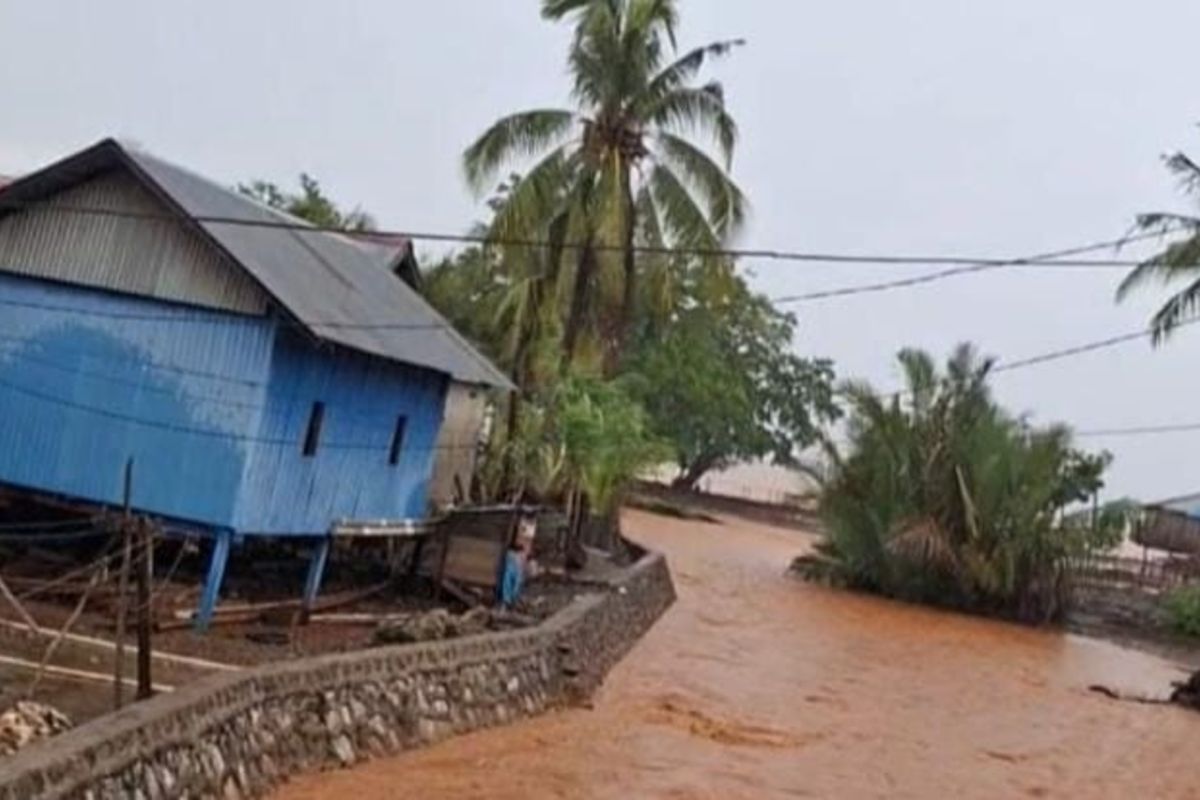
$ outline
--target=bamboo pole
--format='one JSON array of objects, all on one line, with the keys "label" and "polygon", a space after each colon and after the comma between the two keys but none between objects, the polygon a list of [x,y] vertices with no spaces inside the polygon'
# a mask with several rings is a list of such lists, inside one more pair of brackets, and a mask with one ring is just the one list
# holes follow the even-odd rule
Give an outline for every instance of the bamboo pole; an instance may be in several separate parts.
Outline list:
[{"label": "bamboo pole", "polygon": [[119,710],[123,706],[124,668],[125,651],[124,644],[125,624],[130,563],[132,556],[131,521],[130,517],[133,473],[133,458],[126,461],[124,477],[124,511],[122,524],[123,552],[120,571],[115,635],[114,639],[115,649],[113,676],[114,708]]},{"label": "bamboo pole", "polygon": [[0,593],[4,598],[14,609],[21,618],[24,623],[35,633],[41,633],[41,629],[24,607],[12,592],[2,578],[0,578]]},{"label": "bamboo pole", "polygon": [[152,646],[151,635],[152,617],[151,586],[153,566],[153,539],[150,522],[143,518],[137,526],[141,555],[137,577],[137,700],[149,699],[153,694],[151,677],[152,667]]},{"label": "bamboo pole", "polygon": [[62,627],[54,636],[53,640],[49,643],[44,652],[27,693],[28,698],[33,698],[49,663],[58,649],[80,617],[85,609],[91,593],[94,588],[99,585],[103,570],[102,562],[96,568],[88,585],[71,614]]}]

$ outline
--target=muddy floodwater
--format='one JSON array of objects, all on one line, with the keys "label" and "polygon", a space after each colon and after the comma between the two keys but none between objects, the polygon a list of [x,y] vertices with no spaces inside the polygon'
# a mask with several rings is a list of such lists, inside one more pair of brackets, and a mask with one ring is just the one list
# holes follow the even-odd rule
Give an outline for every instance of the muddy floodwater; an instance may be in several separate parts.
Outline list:
[{"label": "muddy floodwater", "polygon": [[805,535],[738,521],[712,525],[630,513],[625,525],[634,538],[669,555],[680,601],[612,674],[590,710],[571,710],[453,740],[436,747],[340,772],[299,778],[277,794],[278,800],[418,798],[892,798],[1200,798],[1200,715],[1169,707],[1116,702],[1086,691],[1097,682],[1131,694],[1164,696],[1170,682],[1183,676],[1182,666],[1101,642],[880,601],[805,585],[783,576],[786,565],[808,545]]}]

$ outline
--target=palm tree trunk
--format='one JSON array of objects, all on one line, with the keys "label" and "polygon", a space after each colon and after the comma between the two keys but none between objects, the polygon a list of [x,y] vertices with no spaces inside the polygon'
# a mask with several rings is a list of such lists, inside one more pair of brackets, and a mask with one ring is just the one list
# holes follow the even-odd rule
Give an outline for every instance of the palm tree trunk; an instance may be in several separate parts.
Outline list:
[{"label": "palm tree trunk", "polygon": [[596,254],[592,246],[593,240],[590,234],[580,251],[579,259],[568,316],[564,330],[562,372],[566,373],[573,362],[577,349],[587,307],[587,303],[596,266]]},{"label": "palm tree trunk", "polygon": [[631,178],[627,169],[623,181],[623,200],[626,206],[626,212],[623,248],[623,299],[615,335],[609,343],[609,351],[606,358],[605,371],[606,377],[614,377],[620,370],[622,360],[630,343],[636,300],[636,265],[635,238],[637,225],[636,208],[632,191]]},{"label": "palm tree trunk", "polygon": [[522,400],[522,388],[518,382],[518,389],[510,394],[506,420],[506,427],[507,445],[504,452],[502,472],[499,487],[502,496],[509,491],[512,478],[515,468],[516,453],[513,444],[517,435],[520,419],[520,407]]}]

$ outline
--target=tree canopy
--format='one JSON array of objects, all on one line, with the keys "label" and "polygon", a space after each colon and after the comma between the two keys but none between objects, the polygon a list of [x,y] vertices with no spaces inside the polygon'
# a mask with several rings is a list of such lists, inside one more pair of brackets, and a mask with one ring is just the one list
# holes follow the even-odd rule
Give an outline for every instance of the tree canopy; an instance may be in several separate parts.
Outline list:
[{"label": "tree canopy", "polygon": [[537,296],[558,306],[564,361],[596,355],[608,375],[614,374],[630,334],[642,268],[635,248],[639,245],[718,249],[738,230],[745,216],[746,199],[728,174],[738,134],[719,82],[695,83],[708,61],[727,55],[739,42],[718,42],[677,53],[674,31],[678,21],[677,0],[543,0],[543,16],[572,23],[573,35],[567,59],[575,107],[527,110],[501,118],[466,150],[463,161],[468,180],[477,191],[487,191],[504,167],[533,161],[527,171],[508,187],[487,230],[497,242],[534,238],[552,242],[548,252],[540,253]]},{"label": "tree canopy", "polygon": [[927,353],[906,349],[898,357],[908,385],[898,395],[882,396],[863,383],[849,383],[842,388],[849,407],[847,447],[825,446],[832,468],[822,493],[821,512],[827,532],[815,556],[800,560],[801,571],[811,577],[906,599],[952,605],[1039,622],[1060,618],[1070,600],[1069,561],[1113,543],[1113,527],[1124,524],[1119,514],[1086,521],[1062,513],[1067,506],[1102,488],[1107,455],[1085,454],[1073,448],[1069,430],[1061,426],[1037,429],[994,402],[987,384],[993,361],[979,358],[970,346],[960,346],[941,370]]},{"label": "tree canopy", "polygon": [[286,192],[275,183],[262,180],[255,180],[247,184],[238,184],[238,191],[271,207],[285,212],[320,227],[341,228],[365,232],[374,230],[376,226],[374,219],[359,207],[345,212],[325,195],[318,181],[307,173],[301,173],[299,177],[300,192]]},{"label": "tree canopy", "polygon": [[634,394],[646,407],[656,431],[673,446],[674,458],[680,470],[679,485],[692,488],[707,471],[741,461],[764,458],[783,465],[794,465],[800,451],[817,441],[821,425],[835,420],[840,414],[834,398],[832,366],[829,361],[804,359],[793,351],[795,319],[775,309],[765,297],[753,293],[741,278],[729,281],[726,290],[714,298],[693,277],[701,270],[692,268],[677,309],[664,324],[646,324],[627,378]]}]

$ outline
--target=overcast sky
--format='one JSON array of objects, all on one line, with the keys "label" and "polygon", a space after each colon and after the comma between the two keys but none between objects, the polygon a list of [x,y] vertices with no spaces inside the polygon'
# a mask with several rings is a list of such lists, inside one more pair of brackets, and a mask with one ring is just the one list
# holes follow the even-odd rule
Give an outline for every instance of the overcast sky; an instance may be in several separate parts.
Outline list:
[{"label": "overcast sky", "polygon": [[[1200,98],[1187,95],[1199,67],[1200,4],[1192,0],[1009,0],[1002,2],[855,0],[816,4],[772,0],[683,0],[682,44],[742,36],[749,44],[711,73],[723,80],[743,134],[734,170],[755,208],[743,245],[816,251],[1017,256],[1120,236],[1140,210],[1189,207],[1161,166],[1160,154],[1181,147],[1200,154]],[[568,34],[538,18],[536,0],[451,0],[437,4],[367,0],[320,1],[0,0],[0,173],[19,173],[108,135],[125,137],[226,183],[258,176],[287,183],[302,169],[317,176],[337,200],[369,209],[386,228],[460,232],[482,213],[461,179],[458,156],[468,142],[501,113],[567,101],[563,58]],[[1154,294],[1117,307],[1112,299],[1119,272],[1017,270],[957,278],[921,288],[800,306],[799,351],[834,358],[840,373],[895,387],[894,352],[909,344],[944,353],[958,340],[976,341],[985,352],[1013,359],[1140,328],[1154,307]],[[1200,422],[1200,331],[1184,332],[1164,350],[1138,344],[997,377],[997,391],[1006,402],[1042,421],[1063,420],[1081,429]],[[1156,437],[1086,440],[1116,453],[1109,494],[1155,499],[1200,490],[1200,433]],[[775,296],[922,272],[923,267],[838,267],[750,262],[756,286]]]}]

